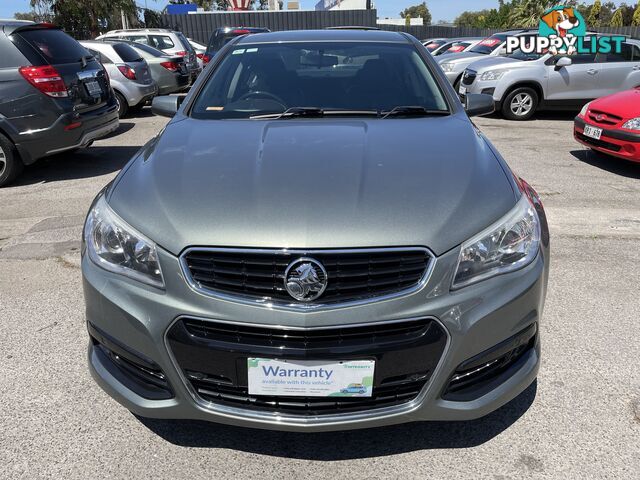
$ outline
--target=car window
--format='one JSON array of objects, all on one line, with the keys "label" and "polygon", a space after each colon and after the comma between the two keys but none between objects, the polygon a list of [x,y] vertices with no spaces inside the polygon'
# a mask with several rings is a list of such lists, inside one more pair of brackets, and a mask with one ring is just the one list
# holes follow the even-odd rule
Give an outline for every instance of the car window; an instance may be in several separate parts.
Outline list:
[{"label": "car window", "polygon": [[471,52],[485,54],[489,54],[498,48],[501,44],[505,42],[507,37],[504,35],[494,35],[483,40],[471,49],[469,51]]},{"label": "car window", "polygon": [[640,61],[640,48],[636,45],[628,43],[623,43],[621,46],[621,52],[617,53],[613,51],[609,53],[599,55],[599,61],[608,63],[621,62],[627,62]]},{"label": "car window", "polygon": [[447,103],[431,72],[413,45],[346,42],[263,44],[235,46],[225,57],[195,100],[192,115],[198,118],[214,118],[218,119],[245,118],[256,115],[282,112],[291,107],[316,107],[324,109],[359,110],[386,110],[399,106],[422,106],[431,110],[447,110]]},{"label": "car window", "polygon": [[145,58],[160,57],[164,57],[168,54],[148,45],[143,44],[139,43],[141,44],[131,45],[134,49],[140,52]]},{"label": "car window", "polygon": [[443,53],[457,53],[462,52],[471,45],[470,43],[466,42],[457,42],[452,44],[449,48],[442,52]]},{"label": "car window", "polygon": [[86,47],[85,47],[94,57],[94,58],[100,62],[100,63],[105,64],[113,63],[112,61],[99,51]]},{"label": "car window", "polygon": [[136,51],[133,47],[124,43],[114,43],[112,46],[115,51],[123,62],[137,62],[142,61],[140,53]]},{"label": "car window", "polygon": [[170,36],[166,35],[150,35],[150,44],[154,47],[161,50],[170,49],[174,47],[175,45]]},{"label": "car window", "polygon": [[22,30],[15,34],[34,48],[51,64],[62,64],[79,62],[83,56],[88,55],[88,51],[74,39],[59,29],[46,29],[40,28],[31,30]]},{"label": "car window", "polygon": [[124,36],[119,37],[127,40],[132,41],[146,45],[149,45],[149,40],[146,35],[122,35]]},{"label": "car window", "polygon": [[176,35],[178,39],[182,44],[182,45],[187,52],[193,52],[195,51],[193,47],[188,40],[181,32],[177,32]]}]

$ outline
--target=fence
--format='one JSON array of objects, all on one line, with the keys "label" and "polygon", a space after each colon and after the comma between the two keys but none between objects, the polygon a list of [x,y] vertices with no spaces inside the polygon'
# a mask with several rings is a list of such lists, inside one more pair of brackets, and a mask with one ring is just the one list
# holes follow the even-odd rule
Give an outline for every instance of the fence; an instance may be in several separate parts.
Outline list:
[{"label": "fence", "polygon": [[[400,31],[409,33],[419,39],[435,38],[442,37],[446,38],[465,37],[486,37],[505,29],[484,29],[468,27],[458,27],[431,25],[427,26],[404,26],[381,24],[377,24],[377,10],[339,10],[337,11],[281,11],[277,12],[261,11],[206,13],[171,15],[161,15],[161,23],[166,27],[182,31],[189,37],[201,43],[207,43],[214,30],[221,27],[230,26],[241,26],[266,27],[273,31],[308,29],[321,29],[333,26],[363,26],[376,27],[388,31]],[[605,27],[594,29],[604,33],[627,35],[634,38],[640,38],[640,27]]]}]

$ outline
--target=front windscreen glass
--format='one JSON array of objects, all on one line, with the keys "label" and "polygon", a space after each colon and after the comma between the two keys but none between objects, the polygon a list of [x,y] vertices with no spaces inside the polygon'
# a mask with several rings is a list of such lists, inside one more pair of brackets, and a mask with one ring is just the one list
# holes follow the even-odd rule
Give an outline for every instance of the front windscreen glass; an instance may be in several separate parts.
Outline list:
[{"label": "front windscreen glass", "polygon": [[192,117],[222,119],[251,117],[282,112],[295,107],[312,107],[325,110],[370,111],[384,112],[400,106],[420,107],[432,111],[448,112],[448,105],[433,75],[414,46],[408,44],[344,42],[312,42],[308,43],[293,43],[237,45],[229,52],[202,89],[191,111]]},{"label": "front windscreen glass", "polygon": [[485,54],[489,54],[499,47],[503,42],[505,42],[507,37],[504,35],[495,35],[481,41],[469,51],[475,53]]}]

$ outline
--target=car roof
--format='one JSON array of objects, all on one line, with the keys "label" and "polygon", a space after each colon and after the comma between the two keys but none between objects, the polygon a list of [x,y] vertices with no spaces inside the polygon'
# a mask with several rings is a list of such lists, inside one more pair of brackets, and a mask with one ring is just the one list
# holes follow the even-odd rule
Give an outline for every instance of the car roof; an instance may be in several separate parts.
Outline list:
[{"label": "car roof", "polygon": [[334,41],[352,41],[398,43],[411,43],[410,37],[400,32],[381,31],[373,30],[350,30],[346,29],[330,30],[302,30],[286,31],[263,33],[258,33],[242,37],[238,44],[270,43],[283,42],[311,42]]}]

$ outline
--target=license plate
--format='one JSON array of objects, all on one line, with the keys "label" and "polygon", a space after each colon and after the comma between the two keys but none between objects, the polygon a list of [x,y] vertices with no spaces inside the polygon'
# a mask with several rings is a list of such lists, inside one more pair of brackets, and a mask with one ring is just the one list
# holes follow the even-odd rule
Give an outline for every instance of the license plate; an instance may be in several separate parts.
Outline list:
[{"label": "license plate", "polygon": [[598,140],[600,140],[603,131],[602,129],[586,125],[584,129],[584,135],[591,138]]},{"label": "license plate", "polygon": [[85,86],[90,96],[101,96],[102,94],[102,89],[100,85],[97,81],[87,81],[86,83],[85,81]]},{"label": "license plate", "polygon": [[467,91],[467,88],[463,86],[460,86],[459,89],[459,94],[463,96],[466,95]]},{"label": "license plate", "polygon": [[281,360],[258,358],[247,358],[248,372],[248,386],[250,395],[258,395],[304,397],[368,397],[372,395],[375,361],[371,360],[339,361],[330,362],[322,361],[303,361]]}]

